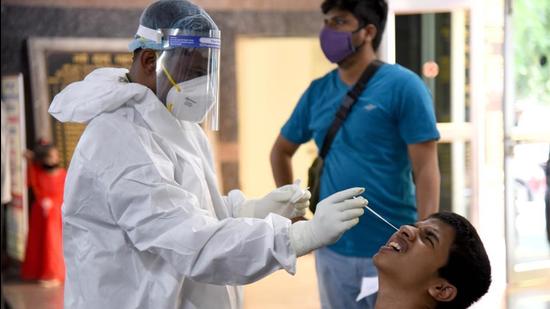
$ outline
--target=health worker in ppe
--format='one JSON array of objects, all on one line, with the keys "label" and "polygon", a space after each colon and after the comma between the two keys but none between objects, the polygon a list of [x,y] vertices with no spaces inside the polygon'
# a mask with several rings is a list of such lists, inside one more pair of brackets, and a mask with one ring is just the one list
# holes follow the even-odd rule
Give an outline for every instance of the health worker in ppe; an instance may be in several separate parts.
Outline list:
[{"label": "health worker in ppe", "polygon": [[295,274],[296,257],[333,242],[358,222],[367,201],[356,196],[363,192],[363,188],[352,188],[338,192],[320,202],[313,220],[291,224],[290,218],[303,215],[311,194],[297,184],[281,187],[259,199],[247,199],[242,192],[235,190],[223,197],[216,184],[212,153],[206,135],[198,123],[208,118],[213,129],[217,126],[220,31],[207,13],[192,3],[183,0],[154,2],[142,14],[136,36],[130,45],[135,58],[130,70],[109,68],[95,70],[82,81],[71,84],[55,97],[49,109],[50,113],[61,122],[75,122],[87,124],[73,155],[67,175],[63,211],[64,258],[66,263],[65,308],[241,308],[242,300],[239,285],[251,283],[279,269]]}]

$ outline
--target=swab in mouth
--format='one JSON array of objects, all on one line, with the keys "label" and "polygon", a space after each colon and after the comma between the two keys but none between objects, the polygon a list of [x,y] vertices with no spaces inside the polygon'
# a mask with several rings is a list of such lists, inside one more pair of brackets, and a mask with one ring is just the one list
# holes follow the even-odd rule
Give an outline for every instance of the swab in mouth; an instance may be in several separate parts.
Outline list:
[{"label": "swab in mouth", "polygon": [[363,206],[376,216],[384,222],[390,226],[397,231],[399,231],[399,229],[397,228],[389,222],[376,212],[367,205]]}]

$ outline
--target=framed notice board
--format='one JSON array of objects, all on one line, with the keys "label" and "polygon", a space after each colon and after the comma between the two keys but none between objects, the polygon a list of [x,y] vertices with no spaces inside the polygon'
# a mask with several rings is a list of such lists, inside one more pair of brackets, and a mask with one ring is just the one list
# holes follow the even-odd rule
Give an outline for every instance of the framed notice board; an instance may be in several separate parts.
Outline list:
[{"label": "framed notice board", "polygon": [[60,123],[48,114],[48,108],[55,95],[72,82],[80,81],[93,70],[100,67],[118,67],[129,68],[132,61],[132,55],[127,48],[129,39],[68,38],[31,38],[28,42],[29,58],[31,78],[32,106],[34,119],[35,135],[37,139],[42,138],[53,142],[60,151],[63,166],[67,167],[80,137],[86,125],[74,123]]}]

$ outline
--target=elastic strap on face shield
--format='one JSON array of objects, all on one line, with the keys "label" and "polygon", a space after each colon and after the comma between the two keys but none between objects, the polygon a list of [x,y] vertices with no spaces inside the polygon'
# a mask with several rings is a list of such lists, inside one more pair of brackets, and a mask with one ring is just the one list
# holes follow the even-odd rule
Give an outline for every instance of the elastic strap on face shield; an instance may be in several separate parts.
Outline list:
[{"label": "elastic strap on face shield", "polygon": [[175,81],[171,74],[170,74],[166,68],[162,63],[161,66],[161,67],[165,75],[172,85],[172,86],[176,88],[176,91],[181,92],[181,88],[179,86]]}]

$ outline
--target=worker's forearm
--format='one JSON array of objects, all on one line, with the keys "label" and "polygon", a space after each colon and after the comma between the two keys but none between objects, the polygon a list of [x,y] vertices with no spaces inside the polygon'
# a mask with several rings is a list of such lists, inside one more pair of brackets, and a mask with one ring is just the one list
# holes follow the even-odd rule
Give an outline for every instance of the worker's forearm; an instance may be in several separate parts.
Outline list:
[{"label": "worker's forearm", "polygon": [[293,177],[291,161],[291,157],[283,153],[274,150],[271,154],[271,164],[273,176],[277,187],[279,187],[287,184],[291,184],[293,181]]},{"label": "worker's forearm", "polygon": [[426,167],[415,176],[417,209],[418,213],[418,219],[423,220],[431,214],[437,212],[439,209],[440,187],[440,175],[437,166]]}]

